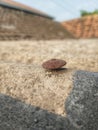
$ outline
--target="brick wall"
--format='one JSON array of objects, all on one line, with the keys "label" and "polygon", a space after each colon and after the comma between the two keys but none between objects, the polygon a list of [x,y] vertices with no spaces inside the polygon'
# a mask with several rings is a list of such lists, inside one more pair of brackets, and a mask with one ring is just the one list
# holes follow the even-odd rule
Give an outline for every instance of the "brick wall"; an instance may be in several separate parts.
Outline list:
[{"label": "brick wall", "polygon": [[45,39],[57,39],[72,38],[71,34],[63,28],[63,26],[57,22],[54,22],[53,20],[39,16],[30,14],[25,12],[8,8],[7,8],[0,6],[0,38],[1,40],[12,39],[36,39],[40,40]]},{"label": "brick wall", "polygon": [[98,38],[98,15],[95,15],[91,16],[87,16],[77,19],[65,22],[62,23],[62,24],[65,28],[66,29],[70,32],[71,32],[74,37],[79,38]]}]

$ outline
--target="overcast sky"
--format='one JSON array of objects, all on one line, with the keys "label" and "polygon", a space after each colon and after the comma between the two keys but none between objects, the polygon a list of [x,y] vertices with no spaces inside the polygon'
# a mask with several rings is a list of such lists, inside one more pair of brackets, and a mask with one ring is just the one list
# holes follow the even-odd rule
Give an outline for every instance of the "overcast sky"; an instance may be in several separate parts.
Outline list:
[{"label": "overcast sky", "polygon": [[55,20],[59,21],[63,21],[73,19],[79,17],[80,17],[80,10],[83,10],[92,11],[96,9],[98,9],[98,0],[14,0],[20,2],[35,8],[48,14],[54,17],[55,19]]}]

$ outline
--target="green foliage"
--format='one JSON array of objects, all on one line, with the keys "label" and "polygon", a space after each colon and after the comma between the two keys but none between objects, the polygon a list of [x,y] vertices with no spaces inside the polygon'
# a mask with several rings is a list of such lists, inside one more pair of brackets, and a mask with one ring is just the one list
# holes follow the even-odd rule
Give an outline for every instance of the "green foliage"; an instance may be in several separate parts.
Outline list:
[{"label": "green foliage", "polygon": [[98,14],[98,9],[94,10],[96,11],[90,12],[83,10],[81,10],[80,13],[82,17],[85,16]]}]

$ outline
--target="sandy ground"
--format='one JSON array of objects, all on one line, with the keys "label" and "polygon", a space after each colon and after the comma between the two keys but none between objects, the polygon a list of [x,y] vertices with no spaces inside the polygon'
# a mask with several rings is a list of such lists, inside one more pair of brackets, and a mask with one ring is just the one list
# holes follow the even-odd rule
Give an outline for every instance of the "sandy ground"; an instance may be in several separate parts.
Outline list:
[{"label": "sandy ground", "polygon": [[[69,40],[59,41],[53,40],[55,41],[16,41],[0,42],[0,93],[2,93],[21,100],[24,101],[29,104],[33,105],[38,106],[49,111],[62,115],[65,115],[64,108],[64,103],[66,99],[72,88],[72,74],[73,74],[75,70],[84,70],[89,71],[98,72],[98,39],[93,39],[95,40]],[[63,69],[59,71],[47,71],[42,68],[41,64],[45,61],[50,59],[52,58],[59,58],[64,60],[68,63],[67,64],[64,69]]]}]

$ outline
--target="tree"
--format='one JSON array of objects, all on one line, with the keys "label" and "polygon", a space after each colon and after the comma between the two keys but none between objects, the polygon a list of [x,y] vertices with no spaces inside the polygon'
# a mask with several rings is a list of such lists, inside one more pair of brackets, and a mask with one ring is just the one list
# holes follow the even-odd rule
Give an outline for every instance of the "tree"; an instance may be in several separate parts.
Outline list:
[{"label": "tree", "polygon": [[91,15],[98,14],[98,9],[94,10],[96,11],[90,12],[83,10],[80,11],[80,15],[83,16],[81,17]]}]

